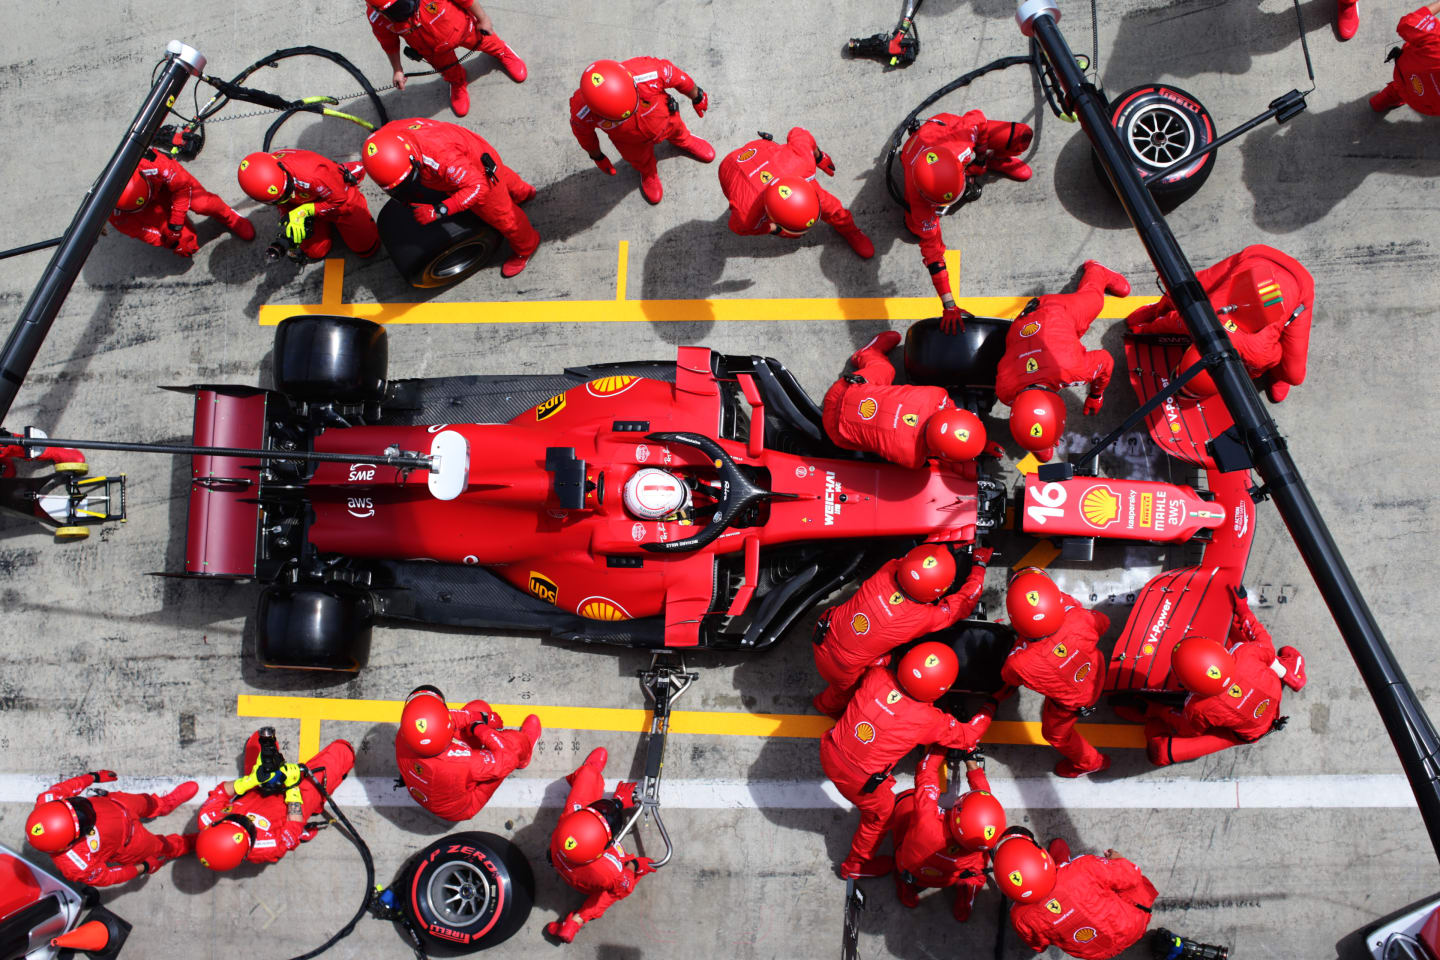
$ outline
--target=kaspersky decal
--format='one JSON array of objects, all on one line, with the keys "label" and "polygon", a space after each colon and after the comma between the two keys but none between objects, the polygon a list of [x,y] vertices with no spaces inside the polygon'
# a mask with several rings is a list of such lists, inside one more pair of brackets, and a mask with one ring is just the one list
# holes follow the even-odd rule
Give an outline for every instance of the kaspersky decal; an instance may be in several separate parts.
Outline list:
[{"label": "kaspersky decal", "polygon": [[528,590],[531,594],[542,600],[551,604],[557,604],[558,587],[556,583],[537,571],[531,571],[529,575]]},{"label": "kaspersky decal", "polygon": [[536,406],[535,411],[535,417],[537,422],[545,420],[563,411],[566,405],[566,395],[562,393],[551,398]]}]

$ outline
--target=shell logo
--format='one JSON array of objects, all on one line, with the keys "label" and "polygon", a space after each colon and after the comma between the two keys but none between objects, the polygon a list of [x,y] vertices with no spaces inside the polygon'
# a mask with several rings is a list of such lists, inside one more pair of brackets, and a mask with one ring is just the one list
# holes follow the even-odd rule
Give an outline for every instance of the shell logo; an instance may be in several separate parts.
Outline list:
[{"label": "shell logo", "polygon": [[1118,520],[1120,499],[1108,486],[1101,485],[1090,488],[1083,496],[1080,503],[1081,514],[1088,523],[1097,528],[1104,528]]},{"label": "shell logo", "polygon": [[1271,702],[1269,698],[1266,698],[1257,705],[1253,713],[1253,717],[1257,719],[1261,718],[1268,708]]},{"label": "shell logo", "polygon": [[901,417],[904,424],[911,427],[915,427],[918,425],[919,419],[916,414],[905,414]]},{"label": "shell logo", "polygon": [[1153,655],[1155,649],[1153,644],[1148,643],[1143,645],[1141,652],[1143,656],[1148,656]]},{"label": "shell logo", "polygon": [[594,396],[603,396],[617,394],[629,388],[639,378],[632,376],[625,376],[608,376],[596,379],[586,384],[587,392]]},{"label": "shell logo", "polygon": [[887,705],[893,705],[901,699],[901,694],[896,690],[892,689],[886,696],[886,701]]},{"label": "shell logo", "polygon": [[1243,695],[1243,689],[1237,684],[1232,684],[1228,690],[1229,696],[1236,699],[1240,699]]},{"label": "shell logo", "polygon": [[898,605],[904,602],[904,596],[900,591],[895,591],[886,601],[891,605]]},{"label": "shell logo", "polygon": [[1063,909],[1060,903],[1057,899],[1052,898],[1046,902],[1045,907],[1050,912],[1057,915],[1061,913]]},{"label": "shell logo", "polygon": [[97,829],[93,828],[86,836],[86,844],[88,848],[93,854],[99,851],[101,844]]},{"label": "shell logo", "polygon": [[868,617],[863,613],[856,613],[852,618],[850,622],[850,626],[853,633],[859,636],[868,634],[870,627],[870,622]]},{"label": "shell logo", "polygon": [[1058,658],[1064,658],[1068,652],[1067,648],[1064,643],[1057,643],[1051,652]]},{"label": "shell logo", "polygon": [[1180,432],[1181,428],[1181,424],[1177,422],[1172,422],[1170,425],[1170,429],[1172,433],[1176,433]]},{"label": "shell logo", "polygon": [[857,723],[853,731],[855,738],[864,744],[868,744],[874,740],[875,736],[875,730],[872,724],[866,721],[862,721]]},{"label": "shell logo", "polygon": [[595,598],[582,603],[578,611],[581,616],[591,620],[608,621],[617,621],[630,619],[630,615],[613,602],[600,598]]},{"label": "shell logo", "polygon": [[747,148],[737,156],[737,162],[745,162],[753,158],[757,152],[754,148]]},{"label": "shell logo", "polygon": [[1079,929],[1073,934],[1074,938],[1077,942],[1084,943],[1091,941],[1097,936],[1097,932],[1095,928],[1087,926]]},{"label": "shell logo", "polygon": [[1410,76],[1410,85],[1417,96],[1424,96],[1424,87],[1423,82],[1418,74]]},{"label": "shell logo", "polygon": [[1092,663],[1086,662],[1079,667],[1074,676],[1074,681],[1078,683],[1084,681],[1088,676],[1092,669]]},{"label": "shell logo", "polygon": [[873,398],[867,397],[860,402],[858,409],[858,414],[862,420],[869,420],[873,418],[878,411],[878,404]]},{"label": "shell logo", "polygon": [[1039,321],[1031,320],[1022,326],[1019,331],[1019,336],[1027,338],[1033,336],[1040,331],[1041,325]]}]

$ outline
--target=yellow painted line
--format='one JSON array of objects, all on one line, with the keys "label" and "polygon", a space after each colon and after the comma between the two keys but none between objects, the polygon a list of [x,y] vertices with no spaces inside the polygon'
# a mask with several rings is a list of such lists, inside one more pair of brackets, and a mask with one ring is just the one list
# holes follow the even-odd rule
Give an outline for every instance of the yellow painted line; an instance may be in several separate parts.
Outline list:
[{"label": "yellow painted line", "polygon": [[342,308],[343,301],[344,260],[340,258],[329,258],[324,261],[324,269],[322,285],[322,306],[328,308]]},{"label": "yellow painted line", "polygon": [[1042,540],[1036,544],[1011,567],[1012,571],[1017,571],[1026,567],[1046,568],[1061,554],[1061,550],[1052,540]]},{"label": "yellow painted line", "polygon": [[[242,694],[237,697],[237,715],[243,717],[293,719],[301,720],[300,753],[307,757],[319,750],[320,720],[365,723],[396,723],[404,701],[296,697]],[[818,739],[834,724],[825,716],[677,710],[672,712],[670,732],[697,735],[716,735]],[[534,713],[545,728],[642,733],[650,729],[651,711],[634,708],[603,708],[491,703],[492,708],[513,723],[519,717]],[[1118,724],[1078,724],[1079,732],[1096,747],[1144,747],[1143,730],[1137,726]],[[987,743],[1044,745],[1039,722],[995,721],[985,739]],[[457,702],[451,708],[464,706]]]},{"label": "yellow painted line", "polygon": [[622,302],[626,300],[628,265],[628,241],[621,240],[618,246],[618,263],[617,268],[616,301]]},{"label": "yellow painted line", "polygon": [[[327,259],[321,304],[295,305],[263,305],[259,312],[259,324],[272,327],[288,316],[317,312],[366,318],[382,324],[473,324],[725,322],[772,322],[805,320],[909,322],[938,314],[934,295],[911,297],[789,298],[774,299],[754,298],[635,300],[627,299],[628,242],[621,242],[615,300],[594,300],[392,303],[341,303],[338,291],[344,261]],[[1031,298],[1027,296],[957,298],[957,305],[978,315],[1005,316],[1017,313]],[[1154,302],[1154,297],[1107,298],[1100,316],[1107,319],[1122,318],[1143,304]],[[959,252],[949,250],[946,260],[958,284]]]}]

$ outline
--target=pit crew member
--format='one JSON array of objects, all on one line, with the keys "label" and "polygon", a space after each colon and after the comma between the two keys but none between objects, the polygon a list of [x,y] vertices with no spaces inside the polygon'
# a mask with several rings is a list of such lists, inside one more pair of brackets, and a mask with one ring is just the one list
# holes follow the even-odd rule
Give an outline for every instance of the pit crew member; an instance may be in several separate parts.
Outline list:
[{"label": "pit crew member", "polygon": [[858,682],[869,667],[887,663],[890,652],[908,641],[951,625],[972,613],[982,594],[986,566],[994,550],[977,547],[967,579],[959,588],[950,593],[956,574],[955,558],[947,547],[937,544],[921,544],[900,557],[888,561],[845,602],[822,613],[817,625],[814,654],[817,670],[829,686],[812,701],[818,711],[838,719],[844,711]]},{"label": "pit crew member", "polygon": [[535,196],[536,189],[503,163],[497,150],[477,134],[455,124],[421,118],[394,120],[367,138],[362,151],[365,170],[383,191],[403,199],[413,197],[417,187],[448,194],[441,203],[411,202],[416,221],[424,225],[469,209],[503,234],[510,243],[513,255],[502,263],[501,275],[510,279],[524,270],[541,240],[520,207]]},{"label": "pit crew member", "polygon": [[944,258],[946,247],[940,220],[965,194],[965,177],[993,172],[1013,180],[1028,181],[1033,170],[1017,157],[1030,147],[1034,132],[1027,124],[989,120],[977,109],[960,116],[944,112],[916,123],[900,154],[905,187],[906,227],[919,239],[921,254],[943,306],[942,329],[951,334],[963,328],[963,311],[956,305]]},{"label": "pit crew member", "polygon": [[819,218],[834,227],[859,257],[869,260],[874,254],[874,244],[856,224],[850,212],[837,198],[816,183],[816,170],[833,177],[836,169],[831,157],[819,148],[811,132],[798,126],[790,129],[784,144],[778,143],[767,133],[726,155],[718,171],[721,187],[730,205],[729,229],[739,236],[770,235],[791,238],[802,237]]},{"label": "pit crew member", "polygon": [[190,211],[220,220],[236,236],[245,241],[253,240],[255,233],[253,224],[208,190],[177,161],[153,150],[145,150],[139,165],[124,188],[108,221],[120,231],[153,246],[171,249],[179,256],[189,258],[199,249],[199,241],[187,218]]},{"label": "pit crew member", "polygon": [[331,228],[332,224],[343,242],[361,257],[372,257],[381,246],[377,225],[358,186],[365,173],[360,162],[340,164],[312,151],[299,149],[287,149],[268,153],[252,153],[242,160],[237,172],[237,180],[245,194],[258,202],[279,207],[285,236],[310,260],[325,259],[332,247]]},{"label": "pit crew member", "polygon": [[506,776],[529,765],[533,749],[541,734],[541,723],[535,715],[527,716],[519,730],[504,730],[502,718],[484,700],[472,700],[459,710],[450,710],[438,688],[426,685],[415,688],[406,698],[395,742],[396,760],[403,783],[417,803],[440,818],[454,822],[470,819],[484,807]]},{"label": "pit crew member", "polygon": [[639,879],[655,871],[649,858],[626,853],[615,838],[634,810],[634,782],[620,782],[612,798],[604,798],[604,769],[609,753],[603,748],[595,748],[577,771],[565,777],[570,786],[562,815],[552,836],[547,858],[568,885],[588,896],[580,909],[546,925],[545,932],[565,943],[570,943],[583,925],[602,916],[611,905],[633,893]]},{"label": "pit crew member", "polygon": [[[1312,276],[1297,260],[1274,248],[1260,244],[1250,246],[1197,273],[1197,277],[1252,377],[1261,378],[1271,402],[1284,401],[1291,387],[1304,382],[1314,304],[1314,284]],[[1131,332],[1143,334],[1188,334],[1188,329],[1167,295],[1132,312],[1125,322]]]},{"label": "pit crew member", "polygon": [[1006,331],[1006,350],[997,370],[996,398],[1011,407],[1010,432],[1017,443],[1043,460],[1050,460],[1065,429],[1066,407],[1059,390],[1070,384],[1088,384],[1088,394],[1083,410],[1087,416],[1100,412],[1104,391],[1111,378],[1114,360],[1106,350],[1086,350],[1081,340],[1103,308],[1105,295],[1128,296],[1131,289],[1127,279],[1093,260],[1085,262],[1080,283],[1075,293],[1045,295],[1031,300]]},{"label": "pit crew member", "polygon": [[128,882],[139,875],[153,873],[168,861],[195,850],[195,834],[154,835],[141,822],[169,814],[196,794],[199,785],[186,780],[164,796],[95,790],[93,797],[80,796],[85,789],[118,779],[113,771],[102,770],[79,775],[61,782],[39,795],[25,825],[27,841],[36,849],[50,855],[58,872],[71,882],[99,887]]},{"label": "pit crew member", "polygon": [[989,726],[995,709],[991,701],[964,724],[932,704],[955,683],[959,663],[953,649],[942,643],[931,641],[918,644],[901,657],[896,670],[878,666],[869,668],[841,720],[822,737],[820,752],[822,768],[844,797],[859,807],[861,817],[847,856],[838,870],[844,879],[883,876],[893,868],[893,857],[874,854],[889,826],[895,803],[892,770],[896,763],[918,745],[934,745],[972,751]]},{"label": "pit crew member", "polygon": [[1084,608],[1076,598],[1063,593],[1044,572],[1032,567],[1018,572],[1011,580],[1006,597],[1007,611],[1019,640],[1002,665],[1001,676],[1007,685],[997,696],[1003,700],[1022,685],[1045,696],[1041,712],[1043,738],[1063,756],[1054,769],[1057,776],[1072,778],[1109,769],[1111,758],[1098,752],[1075,728],[1079,717],[1100,700],[1106,671],[1106,660],[1097,643],[1110,624],[1106,615]]},{"label": "pit crew member", "polygon": [[337,789],[354,765],[354,748],[345,740],[334,740],[303,765],[285,763],[273,752],[273,731],[266,729],[251,734],[245,746],[243,767],[248,771],[243,777],[221,783],[211,790],[198,813],[201,830],[194,847],[201,864],[214,871],[229,871],[243,862],[275,863],[300,844],[311,840],[325,824],[309,825],[309,819],[322,811],[325,800],[304,771],[324,785],[327,792]]},{"label": "pit crew member", "polygon": [[503,70],[516,83],[524,82],[528,73],[526,64],[495,32],[493,23],[483,8],[473,0],[368,0],[368,17],[373,33],[388,57],[396,88],[403,91],[407,79],[399,58],[402,37],[416,58],[424,61],[450,84],[451,109],[457,117],[466,116],[470,105],[465,68],[456,60],[456,48],[477,49],[499,60]]},{"label": "pit crew member", "polygon": [[1440,115],[1440,25],[1435,17],[1440,11],[1440,1],[1417,9],[1403,17],[1397,26],[1397,31],[1405,42],[1398,53],[1393,49],[1386,60],[1395,59],[1393,79],[1380,91],[1369,98],[1370,107],[1377,112],[1386,112],[1402,105],[1408,105],[1419,113],[1432,116]]},{"label": "pit crew member", "polygon": [[571,128],[575,138],[600,170],[613,177],[618,172],[601,147],[596,130],[605,130],[619,154],[641,175],[641,192],[647,202],[658,205],[664,194],[659,176],[653,146],[668,141],[700,163],[712,163],[716,154],[712,144],[690,133],[678,111],[677,101],[665,91],[674,89],[690,100],[697,116],[702,118],[709,106],[708,96],[692,77],[669,60],[644,56],[621,60],[597,60],[583,69],[578,88],[570,98]]},{"label": "pit crew member", "polygon": [[830,441],[845,449],[869,452],[902,466],[918,469],[930,456],[959,463],[972,461],[981,454],[1003,456],[1003,448],[987,442],[985,430],[978,417],[970,411],[956,408],[948,393],[940,386],[894,385],[895,370],[885,354],[902,340],[899,333],[886,330],[848,358],[854,372],[842,374],[826,393],[823,403],[823,424]]}]

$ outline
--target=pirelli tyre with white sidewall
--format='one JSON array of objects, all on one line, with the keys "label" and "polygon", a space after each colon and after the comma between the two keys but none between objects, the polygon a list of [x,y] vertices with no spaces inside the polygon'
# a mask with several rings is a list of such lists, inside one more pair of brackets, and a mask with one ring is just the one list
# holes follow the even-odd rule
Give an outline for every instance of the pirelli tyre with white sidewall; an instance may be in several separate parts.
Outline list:
[{"label": "pirelli tyre with white sidewall", "polygon": [[[1217,137],[1211,115],[1196,97],[1177,87],[1152,82],[1125,91],[1112,99],[1110,118],[1126,152],[1142,176],[1152,175],[1200,152]],[[1160,206],[1171,208],[1192,197],[1203,185],[1213,171],[1218,150],[1197,157],[1161,179],[1149,181],[1147,187]],[[1108,183],[1097,159],[1094,166],[1102,182]]]},{"label": "pirelli tyre with white sidewall", "polygon": [[451,835],[424,848],[410,860],[396,885],[400,904],[427,947],[453,954],[474,952],[502,943],[523,926],[534,903],[534,878],[527,860],[514,843],[489,833],[465,832]]}]

